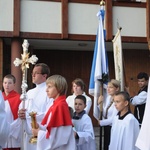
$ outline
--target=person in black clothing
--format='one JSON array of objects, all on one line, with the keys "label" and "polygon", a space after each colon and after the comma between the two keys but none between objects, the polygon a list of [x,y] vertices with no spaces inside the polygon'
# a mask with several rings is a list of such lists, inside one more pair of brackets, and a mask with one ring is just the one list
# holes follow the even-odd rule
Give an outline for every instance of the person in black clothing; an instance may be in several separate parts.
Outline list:
[{"label": "person in black clothing", "polygon": [[[145,106],[147,98],[147,97],[148,81],[149,77],[147,73],[143,72],[140,72],[137,76],[138,84],[140,89],[137,95],[133,97],[131,97],[130,101],[135,107],[134,111],[134,115],[139,122],[140,127],[142,123],[142,122],[145,109]],[[129,93],[129,90],[128,91]]]}]

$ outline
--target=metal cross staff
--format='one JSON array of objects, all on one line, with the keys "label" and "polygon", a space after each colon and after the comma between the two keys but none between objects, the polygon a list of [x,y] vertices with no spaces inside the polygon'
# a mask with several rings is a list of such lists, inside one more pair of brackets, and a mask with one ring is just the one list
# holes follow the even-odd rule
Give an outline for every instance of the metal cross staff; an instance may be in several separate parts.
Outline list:
[{"label": "metal cross staff", "polygon": [[[23,50],[23,54],[21,54],[21,58],[23,59],[16,58],[14,62],[14,64],[17,68],[20,64],[21,65],[22,73],[22,83],[21,87],[22,89],[22,93],[20,98],[23,102],[24,103],[27,98],[26,91],[28,87],[27,82],[27,70],[29,67],[30,62],[31,64],[35,64],[38,60],[39,59],[35,56],[37,55],[32,55],[29,59],[29,55],[28,50],[29,44],[27,40],[24,40],[23,45],[22,43]],[[25,104],[23,104],[23,108],[25,108]]]},{"label": "metal cross staff", "polygon": [[[17,68],[20,64],[21,65],[22,75],[22,83],[21,87],[22,89],[22,93],[20,97],[20,98],[22,101],[22,106],[24,110],[25,107],[25,100],[27,100],[27,96],[26,91],[28,87],[27,82],[27,70],[29,67],[30,62],[31,64],[35,64],[38,60],[39,59],[35,56],[37,55],[32,55],[30,58],[29,55],[28,50],[29,44],[27,40],[24,40],[23,45],[22,43],[23,50],[23,54],[21,54],[21,58],[23,59],[16,58],[14,62],[14,64]],[[22,145],[21,150],[25,149],[23,148],[24,138],[23,139],[24,135],[24,120],[22,120]]]}]

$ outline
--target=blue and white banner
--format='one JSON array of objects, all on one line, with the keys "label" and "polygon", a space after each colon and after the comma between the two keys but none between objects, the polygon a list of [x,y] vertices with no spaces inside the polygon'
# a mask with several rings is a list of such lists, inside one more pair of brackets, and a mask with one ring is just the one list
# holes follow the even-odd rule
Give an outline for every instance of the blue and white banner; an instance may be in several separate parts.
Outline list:
[{"label": "blue and white banner", "polygon": [[[94,100],[93,115],[96,119],[99,119],[99,110],[97,106],[97,101],[100,95],[100,88],[101,84],[100,80],[103,80],[103,77],[106,76],[108,77],[108,61],[107,54],[105,49],[104,32],[103,24],[104,16],[105,12],[104,9],[100,9],[100,10],[97,14],[97,15],[99,19],[99,24],[96,39],[94,51],[92,66],[91,71],[89,87],[89,94],[93,96],[94,96]],[[105,88],[105,85],[104,86]]]}]

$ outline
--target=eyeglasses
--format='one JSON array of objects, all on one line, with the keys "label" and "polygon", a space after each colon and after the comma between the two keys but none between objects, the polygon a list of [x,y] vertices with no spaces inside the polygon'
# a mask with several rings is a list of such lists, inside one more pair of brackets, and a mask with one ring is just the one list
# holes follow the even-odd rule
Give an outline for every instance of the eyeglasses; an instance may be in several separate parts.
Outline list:
[{"label": "eyeglasses", "polygon": [[43,73],[34,72],[30,74],[32,75],[32,76],[40,74],[41,74]]}]

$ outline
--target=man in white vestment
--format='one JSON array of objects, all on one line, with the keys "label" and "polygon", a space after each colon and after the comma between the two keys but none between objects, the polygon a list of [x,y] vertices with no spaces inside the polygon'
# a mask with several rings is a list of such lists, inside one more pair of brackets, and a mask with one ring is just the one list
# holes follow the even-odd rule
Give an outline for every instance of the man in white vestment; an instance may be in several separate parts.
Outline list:
[{"label": "man in white vestment", "polygon": [[22,107],[23,101],[20,105],[18,114],[20,119],[24,119],[25,125],[24,123],[25,129],[25,138],[23,139],[24,141],[24,150],[35,150],[36,148],[36,143],[30,143],[29,141],[33,135],[32,136],[31,125],[31,117],[28,113],[35,112],[37,113],[36,117],[37,123],[39,123],[40,124],[47,109],[52,105],[53,101],[53,99],[49,99],[47,96],[46,89],[46,80],[49,75],[50,75],[50,71],[49,67],[45,64],[43,63],[39,63],[34,66],[32,74],[32,82],[37,86],[27,92],[27,99],[25,102],[25,108]]},{"label": "man in white vestment", "polygon": [[4,111],[5,106],[4,101],[1,90],[0,92],[0,122],[1,120],[0,127],[0,150],[1,150],[5,143],[7,139],[10,129],[10,127],[8,123],[7,124],[5,109]]}]

